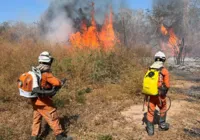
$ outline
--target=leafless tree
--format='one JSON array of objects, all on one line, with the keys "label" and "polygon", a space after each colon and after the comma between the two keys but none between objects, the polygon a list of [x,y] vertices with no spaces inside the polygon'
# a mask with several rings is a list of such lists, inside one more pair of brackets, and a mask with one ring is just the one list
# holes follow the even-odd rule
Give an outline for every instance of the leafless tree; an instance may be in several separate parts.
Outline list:
[{"label": "leafless tree", "polygon": [[168,39],[163,39],[170,36],[161,35],[160,28],[161,24],[162,24],[168,29],[169,29],[173,28],[174,32],[177,37],[177,43],[175,44],[170,44],[176,49],[172,50],[174,51],[174,59],[176,64],[184,64],[184,60],[186,56],[187,55],[191,55],[192,50],[198,43],[197,36],[199,36],[199,27],[200,15],[199,17],[200,9],[200,0],[167,0],[169,1],[161,0],[154,0],[153,3],[153,7],[152,11],[149,12],[149,16],[152,26],[154,29],[156,33],[156,38],[158,38],[158,42],[160,40],[168,41]]}]

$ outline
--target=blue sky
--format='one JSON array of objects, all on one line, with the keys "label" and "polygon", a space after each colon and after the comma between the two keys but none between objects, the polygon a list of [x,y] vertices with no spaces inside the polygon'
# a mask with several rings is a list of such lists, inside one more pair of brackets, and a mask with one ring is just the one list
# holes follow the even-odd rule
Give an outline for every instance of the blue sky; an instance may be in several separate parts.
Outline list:
[{"label": "blue sky", "polygon": [[[48,8],[49,2],[51,0],[0,0],[1,1],[0,10],[0,23],[4,22],[5,21],[23,21],[29,23],[31,23],[35,21],[38,21],[42,13],[44,13],[47,8]],[[147,9],[151,8],[151,1],[153,0],[127,0],[130,7],[130,8],[135,9]]]},{"label": "blue sky", "polygon": [[136,9],[151,9],[152,5],[152,0],[128,0],[128,3],[131,8]]}]

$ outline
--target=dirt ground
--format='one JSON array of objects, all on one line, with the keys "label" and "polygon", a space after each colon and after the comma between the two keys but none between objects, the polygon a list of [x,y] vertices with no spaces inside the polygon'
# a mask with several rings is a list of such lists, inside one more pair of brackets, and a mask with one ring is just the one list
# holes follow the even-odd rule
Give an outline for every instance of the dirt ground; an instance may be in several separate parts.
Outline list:
[{"label": "dirt ground", "polygon": [[[85,95],[85,103],[83,104],[73,101],[61,107],[58,106],[58,111],[63,128],[65,128],[66,132],[76,140],[152,140],[150,139],[157,140],[200,140],[200,108],[199,106],[200,102],[199,98],[190,93],[194,89],[196,89],[194,93],[198,93],[198,89],[200,82],[195,75],[189,77],[184,74],[176,74],[176,76],[172,76],[171,81],[171,88],[169,91],[169,96],[171,99],[171,107],[168,112],[167,121],[170,125],[170,129],[166,132],[158,131],[158,125],[155,125],[155,135],[151,137],[148,136],[145,130],[145,124],[143,124],[143,117],[145,116],[146,110],[142,112],[143,106],[143,97],[139,92],[136,97],[128,94],[122,94],[123,90],[115,84],[103,87],[104,88],[93,90],[92,92]],[[11,104],[6,100],[1,104],[0,111],[0,140],[26,140],[30,139],[32,116],[32,108],[26,102],[22,101],[18,102],[18,104]],[[42,130],[42,135],[44,140],[55,140],[53,133],[44,122]],[[7,107],[11,110],[6,110]],[[58,96],[65,96],[61,94]]]},{"label": "dirt ground", "polygon": [[[142,120],[146,113],[146,110],[142,111],[143,106],[142,101],[140,95],[138,100],[134,98],[128,97],[124,97],[123,100],[114,100],[109,98],[117,97],[118,94],[120,94],[120,90],[113,91],[115,95],[110,95],[104,91],[95,91],[92,97],[90,94],[87,98],[87,107],[82,108],[82,113],[76,123],[71,125],[70,128],[69,134],[73,136],[78,140],[109,140],[111,135],[113,140],[148,140],[152,139],[157,140],[169,140],[173,139],[180,140],[195,140],[200,139],[200,109],[199,105],[200,99],[190,95],[189,91],[194,87],[198,87],[200,83],[194,78],[189,78],[183,74],[184,75],[179,75],[171,77],[171,88],[168,95],[171,99],[171,107],[168,113],[167,120],[170,124],[170,130],[165,132],[161,131],[158,131],[158,125],[155,125],[155,135],[151,137],[148,136],[145,131],[145,125]],[[106,100],[104,96],[100,95],[107,94]]]}]

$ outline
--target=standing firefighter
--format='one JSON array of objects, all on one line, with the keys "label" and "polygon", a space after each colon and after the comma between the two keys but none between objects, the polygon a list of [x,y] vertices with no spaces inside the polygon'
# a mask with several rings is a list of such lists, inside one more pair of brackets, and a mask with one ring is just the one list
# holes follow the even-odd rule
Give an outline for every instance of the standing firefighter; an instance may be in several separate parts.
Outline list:
[{"label": "standing firefighter", "polygon": [[39,64],[37,67],[41,72],[41,77],[40,86],[37,88],[33,89],[33,93],[37,94],[39,96],[31,99],[34,111],[33,114],[32,134],[31,135],[32,140],[37,140],[40,132],[41,126],[42,117],[43,117],[52,129],[56,137],[56,140],[72,140],[72,138],[64,135],[64,131],[61,127],[56,109],[53,104],[52,98],[61,87],[64,81],[61,81],[52,75],[51,70],[51,65],[53,61],[53,59],[49,53],[50,52],[46,51],[42,52],[38,58]]},{"label": "standing firefighter", "polygon": [[146,96],[146,102],[148,107],[146,129],[146,130],[149,136],[154,135],[154,124],[153,122],[154,118],[154,114],[156,106],[157,105],[158,106],[160,110],[159,129],[159,130],[164,131],[168,130],[169,129],[169,125],[170,124],[166,123],[167,102],[166,104],[166,95],[170,85],[169,84],[169,74],[168,70],[164,67],[164,63],[166,59],[165,54],[162,52],[160,51],[155,54],[155,61],[150,67],[148,71],[145,75],[143,83],[143,91],[142,91]]}]

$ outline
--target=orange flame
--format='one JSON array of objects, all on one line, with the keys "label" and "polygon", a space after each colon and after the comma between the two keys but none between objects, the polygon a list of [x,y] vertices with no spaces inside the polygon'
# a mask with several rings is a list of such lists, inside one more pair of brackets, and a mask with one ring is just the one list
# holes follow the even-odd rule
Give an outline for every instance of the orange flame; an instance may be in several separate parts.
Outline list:
[{"label": "orange flame", "polygon": [[113,14],[112,16],[112,8],[109,15],[109,16],[106,17],[104,23],[103,27],[100,33],[99,37],[102,44],[106,50],[113,47],[116,42],[117,38],[116,40],[115,33],[113,27],[113,23],[112,18]]},{"label": "orange flame", "polygon": [[179,51],[179,50],[178,44],[179,46],[178,42],[180,40],[178,38],[174,32],[173,28],[168,29],[163,26],[165,25],[162,24],[160,29],[162,34],[164,35],[168,35],[169,37],[168,41],[168,45],[172,50],[173,53],[178,53]]},{"label": "orange flame", "polygon": [[163,25],[162,23],[161,28],[162,29],[160,29],[162,34],[165,35],[167,35],[168,31],[167,30]]},{"label": "orange flame", "polygon": [[108,50],[113,48],[117,41],[113,27],[112,12],[112,10],[110,10],[110,12],[109,16],[106,16],[103,26],[100,32],[97,31],[97,29],[94,14],[95,14],[94,7],[94,3],[92,3],[92,6],[93,8],[91,12],[91,25],[89,28],[82,20],[81,29],[82,31],[71,35],[69,40],[71,44],[73,47],[84,48],[89,48],[94,49],[101,48],[105,50]]}]

